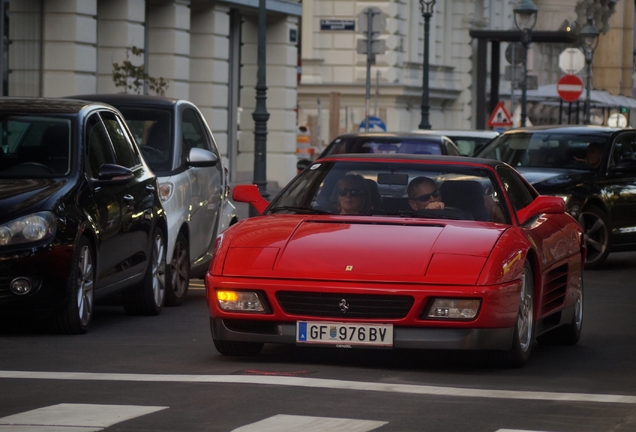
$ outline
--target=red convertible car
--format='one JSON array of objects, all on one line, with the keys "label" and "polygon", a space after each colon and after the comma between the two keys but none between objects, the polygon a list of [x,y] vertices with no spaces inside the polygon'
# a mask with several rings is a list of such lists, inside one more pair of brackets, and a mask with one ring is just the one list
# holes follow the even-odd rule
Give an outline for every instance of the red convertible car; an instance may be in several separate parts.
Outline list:
[{"label": "red convertible car", "polygon": [[232,199],[252,204],[261,215],[241,221],[217,237],[213,260],[206,278],[207,301],[211,317],[211,331],[215,347],[222,355],[239,356],[257,355],[265,343],[331,346],[341,348],[366,347],[422,349],[490,350],[509,367],[524,365],[536,340],[575,345],[581,334],[583,311],[582,270],[586,251],[581,227],[565,210],[564,199],[539,195],[512,167],[500,161],[459,157],[408,155],[341,155],[316,160],[269,203],[260,195],[256,185],[235,186]]}]

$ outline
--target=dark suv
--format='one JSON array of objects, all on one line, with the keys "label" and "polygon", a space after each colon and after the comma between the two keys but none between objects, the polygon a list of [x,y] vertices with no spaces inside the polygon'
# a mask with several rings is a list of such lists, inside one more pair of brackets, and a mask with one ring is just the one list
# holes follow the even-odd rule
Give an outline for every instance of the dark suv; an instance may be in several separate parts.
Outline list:
[{"label": "dark suv", "polygon": [[35,98],[0,98],[0,315],[27,314],[36,318],[50,318],[55,328],[64,333],[85,333],[92,319],[94,300],[120,291],[126,312],[132,314],[157,315],[163,308],[165,292],[165,242],[167,227],[155,176],[145,163],[120,113],[109,105],[70,100]]}]

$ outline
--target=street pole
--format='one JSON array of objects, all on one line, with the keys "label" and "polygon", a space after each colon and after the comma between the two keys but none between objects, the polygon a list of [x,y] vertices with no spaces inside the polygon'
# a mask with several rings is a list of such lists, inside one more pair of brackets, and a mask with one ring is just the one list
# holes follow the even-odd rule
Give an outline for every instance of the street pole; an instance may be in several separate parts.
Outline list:
[{"label": "street pole", "polygon": [[591,115],[591,73],[592,55],[592,51],[585,50],[586,74],[586,97],[585,112],[585,116],[584,125],[590,125]]},{"label": "street pole", "polygon": [[531,35],[530,34],[530,30],[524,30],[522,38],[522,44],[524,48],[523,73],[522,89],[521,102],[521,112],[520,123],[521,127],[525,127],[527,120],[527,84],[528,70],[527,65],[528,53],[528,49],[530,42]]},{"label": "street pole", "polygon": [[365,105],[365,132],[369,132],[369,121],[370,99],[371,78],[370,75],[371,64],[375,57],[372,53],[373,26],[373,12],[371,8],[367,8],[367,20],[368,24],[367,31],[367,50],[366,73]]},{"label": "street pole", "polygon": [[[258,186],[262,196],[266,199],[270,196],[267,191],[266,170],[266,154],[267,130],[267,124],[269,117],[266,107],[267,92],[266,81],[266,0],[259,0],[258,21],[257,67],[256,104],[255,110],[252,115],[255,124],[254,129],[255,142],[254,151],[254,172],[253,183]],[[251,205],[250,205],[250,216],[258,215]]]},{"label": "street pole", "polygon": [[430,26],[430,20],[432,16],[435,0],[430,1],[420,0],[421,7],[424,20],[424,49],[423,72],[423,86],[421,108],[421,121],[419,125],[419,129],[431,129],[431,125],[429,121],[430,104],[429,103],[429,48]]}]

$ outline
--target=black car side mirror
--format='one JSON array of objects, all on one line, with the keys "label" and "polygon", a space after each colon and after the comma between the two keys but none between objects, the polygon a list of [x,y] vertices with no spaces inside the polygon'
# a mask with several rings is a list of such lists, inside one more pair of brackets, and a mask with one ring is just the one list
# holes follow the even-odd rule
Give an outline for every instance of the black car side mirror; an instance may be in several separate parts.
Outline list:
[{"label": "black car side mirror", "polygon": [[133,178],[133,172],[129,169],[125,167],[119,165],[106,163],[100,166],[97,177],[98,183],[118,183],[125,182]]},{"label": "black car side mirror", "polygon": [[306,159],[302,159],[297,162],[297,167],[298,173],[302,172],[305,169],[312,163],[311,161]]}]

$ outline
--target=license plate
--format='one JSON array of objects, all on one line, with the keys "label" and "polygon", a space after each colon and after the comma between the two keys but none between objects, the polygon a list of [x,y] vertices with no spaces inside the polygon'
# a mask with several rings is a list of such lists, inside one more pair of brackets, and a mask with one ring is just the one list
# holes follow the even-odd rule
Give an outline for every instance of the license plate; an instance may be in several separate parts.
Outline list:
[{"label": "license plate", "polygon": [[297,321],[296,341],[300,344],[321,344],[334,345],[343,347],[360,346],[392,347],[393,343],[393,324],[374,324],[346,323],[315,321]]}]

